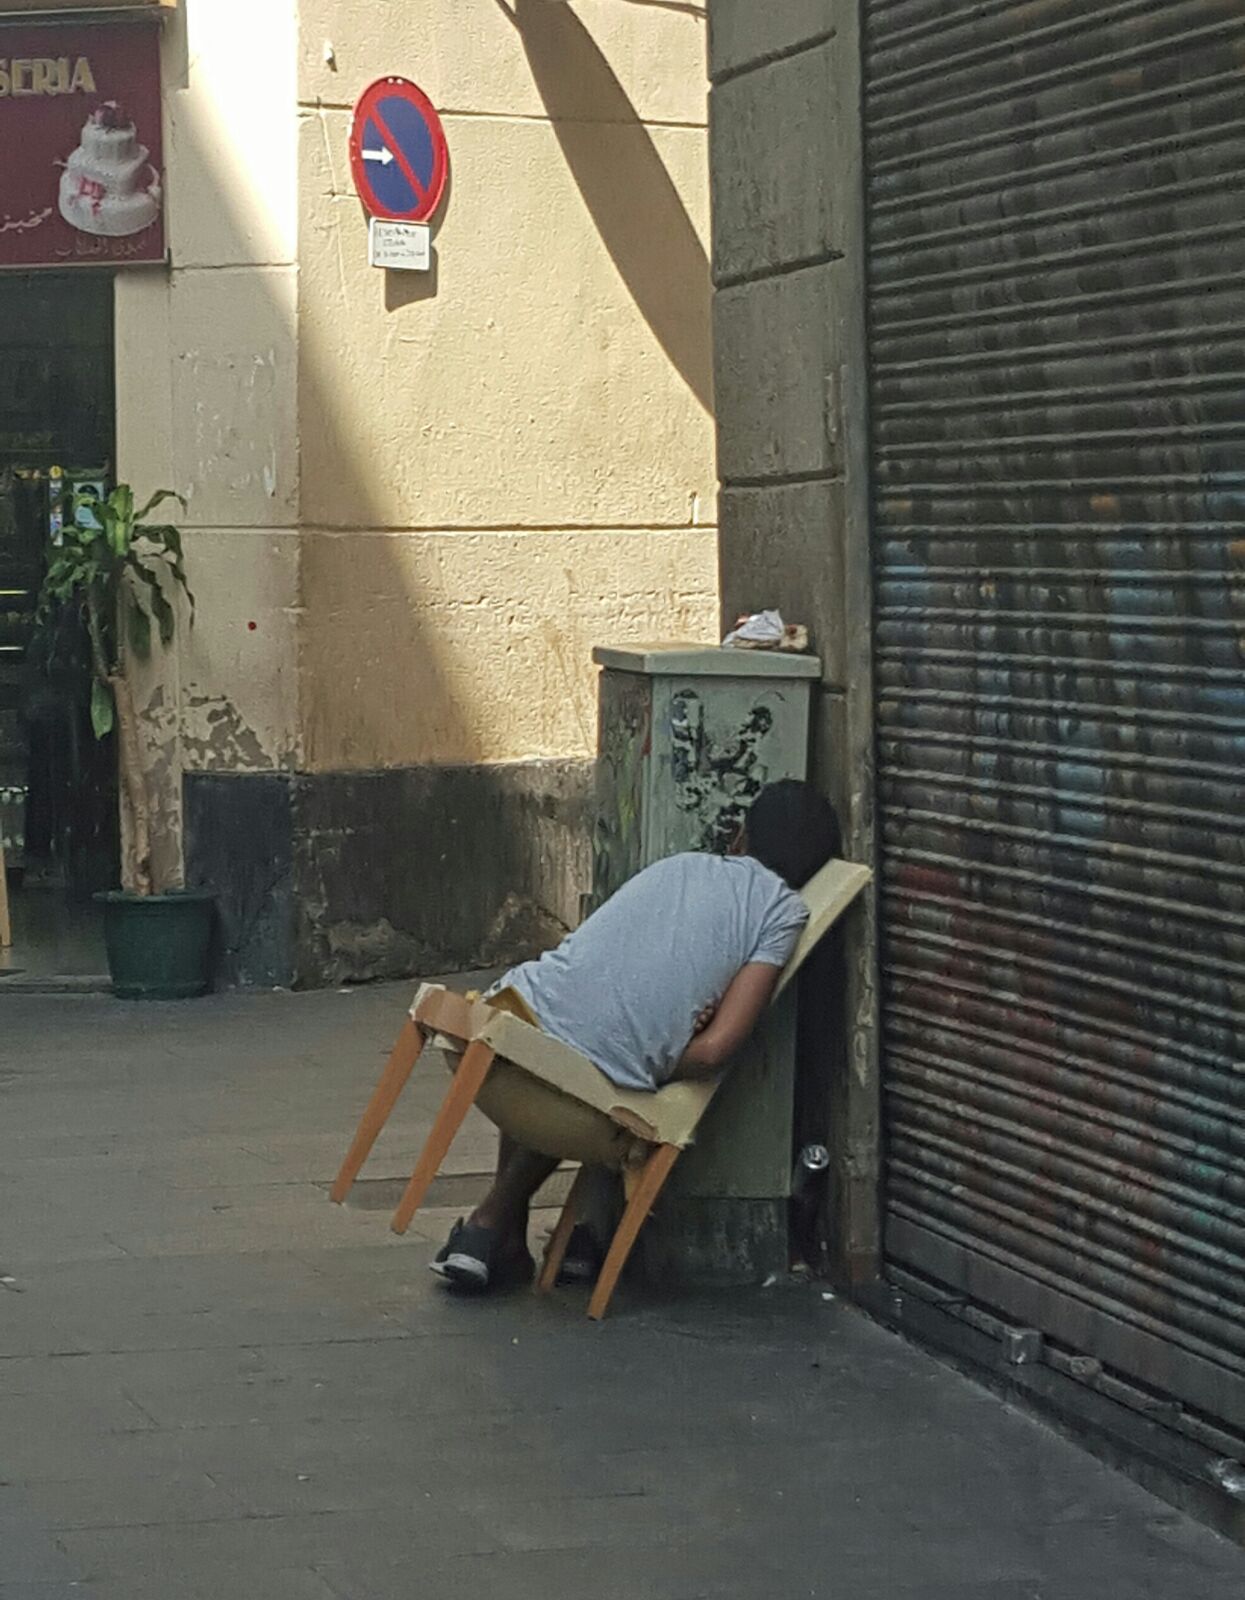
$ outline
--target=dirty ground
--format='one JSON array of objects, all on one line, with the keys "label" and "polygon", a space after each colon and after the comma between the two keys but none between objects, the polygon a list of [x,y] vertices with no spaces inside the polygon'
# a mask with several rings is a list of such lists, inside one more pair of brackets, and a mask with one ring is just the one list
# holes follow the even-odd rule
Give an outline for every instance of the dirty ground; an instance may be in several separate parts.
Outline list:
[{"label": "dirty ground", "polygon": [[196,1600],[243,1594],[278,1600],[593,1596],[595,1600],[751,1600],[808,1595],[877,1600],[1234,1600],[1245,1594],[1245,1555],[979,1388],[812,1287],[640,1303],[624,1294],[604,1326],[586,1323],[581,1291],[480,1303],[450,1300],[424,1268],[448,1224],[479,1190],[492,1140],[475,1122],[406,1240],[387,1232],[387,1207],[444,1084],[426,1073],[391,1120],[352,1208],[333,1208],[324,1193],[400,1019],[406,987],[336,993],[229,996],[171,1007],[131,1007],[100,997],[0,997],[0,1600]]}]

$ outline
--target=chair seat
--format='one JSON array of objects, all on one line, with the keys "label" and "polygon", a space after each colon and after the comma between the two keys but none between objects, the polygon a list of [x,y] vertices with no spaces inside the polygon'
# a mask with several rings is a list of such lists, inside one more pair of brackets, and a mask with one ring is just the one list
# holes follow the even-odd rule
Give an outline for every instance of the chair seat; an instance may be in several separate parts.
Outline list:
[{"label": "chair seat", "polygon": [[499,1055],[494,1061],[476,1097],[475,1107],[516,1144],[561,1163],[570,1162],[622,1172],[642,1164],[650,1147],[607,1114],[563,1092]]},{"label": "chair seat", "polygon": [[[499,1060],[479,1097],[480,1108],[510,1136],[529,1144],[539,1123],[537,1106],[548,1107],[551,1133],[533,1147],[560,1159],[599,1159],[568,1149],[544,1148],[554,1140],[553,1125],[576,1128],[582,1144],[586,1124],[573,1121],[566,1106],[533,1092],[530,1109],[522,1107],[522,1082],[509,1073],[487,1092],[501,1062],[508,1063],[537,1085],[598,1115],[612,1128],[648,1144],[665,1143],[687,1148],[693,1141],[696,1127],[717,1089],[717,1080],[677,1083],[652,1092],[626,1090],[614,1084],[599,1068],[572,1048],[507,1012],[494,1010],[484,1001],[472,1003],[462,1025],[471,1035],[429,1030],[429,1042],[458,1056],[471,1036],[488,1045]],[[422,985],[410,1011],[418,1022],[421,1008],[432,995],[450,992],[438,985]],[[614,1138],[610,1133],[595,1138],[596,1149],[603,1150]],[[625,1157],[618,1153],[603,1162],[614,1167],[625,1163]]]},{"label": "chair seat", "polygon": [[501,1012],[491,1019],[479,1036],[497,1053],[533,1077],[597,1111],[636,1136],[651,1143],[668,1143],[684,1148],[692,1143],[696,1126],[717,1089],[718,1080],[676,1083],[652,1092],[626,1090],[613,1083],[604,1073],[578,1052],[515,1017]]}]

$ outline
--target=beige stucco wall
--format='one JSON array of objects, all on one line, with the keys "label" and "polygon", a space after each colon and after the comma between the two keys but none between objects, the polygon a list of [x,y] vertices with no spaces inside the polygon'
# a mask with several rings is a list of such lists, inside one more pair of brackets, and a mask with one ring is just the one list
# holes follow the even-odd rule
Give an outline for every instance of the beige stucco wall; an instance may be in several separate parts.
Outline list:
[{"label": "beige stucco wall", "polygon": [[185,632],[178,664],[186,766],[258,767],[295,764],[298,751],[297,654],[297,531],[298,523],[296,130],[290,108],[295,93],[293,0],[189,0],[166,22],[163,52],[166,118],[167,213],[172,271],[119,274],[116,285],[118,468],[140,491],[168,486],[184,495],[188,566],[198,603],[195,627]]},{"label": "beige stucco wall", "polygon": [[[709,637],[716,619],[713,508],[703,22],[693,15],[610,0],[518,0],[509,13],[499,0],[372,0],[303,0],[300,23],[300,433],[302,441],[304,758],[312,769],[588,754],[595,741],[591,644],[609,638],[678,633]],[[365,224],[345,160],[350,105],[370,80],[388,72],[414,77],[442,110],[452,157],[452,190],[437,233],[435,282],[368,267]]]},{"label": "beige stucco wall", "polygon": [[[455,0],[188,0],[166,27],[164,58],[171,270],[117,278],[119,472],[140,490],[169,485],[186,496],[187,557],[199,610],[175,660],[154,668],[142,692],[153,729],[180,728],[166,804],[175,811],[177,771],[360,767],[586,754],[594,743],[590,644],[604,638],[713,633],[715,604],[703,20],[686,12],[602,0]],[[350,105],[370,79],[388,71],[413,76],[444,110],[454,186],[436,236],[437,272],[431,280],[367,267],[365,222],[350,184],[346,148]]]},{"label": "beige stucco wall", "polygon": [[166,221],[173,270],[124,272],[116,278],[118,473],[142,495],[167,486],[186,496],[187,508],[180,518],[197,606],[195,626],[183,629],[178,648],[143,672],[139,692],[163,822],[161,869],[176,872],[180,850],[181,775],[184,769],[250,770],[297,766],[300,750],[298,685],[297,170],[294,0],[185,0],[164,23],[162,66],[165,93]]}]

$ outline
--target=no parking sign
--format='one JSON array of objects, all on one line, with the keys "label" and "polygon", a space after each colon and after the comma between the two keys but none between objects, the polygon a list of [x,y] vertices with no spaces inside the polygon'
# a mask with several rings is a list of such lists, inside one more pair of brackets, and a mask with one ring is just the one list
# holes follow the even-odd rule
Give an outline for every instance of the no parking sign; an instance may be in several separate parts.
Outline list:
[{"label": "no parking sign", "polygon": [[448,147],[441,121],[429,98],[412,82],[392,75],[372,83],[359,98],[354,110],[349,143],[351,169],[358,195],[371,217],[407,224],[425,223],[435,214],[444,194],[449,172]]}]

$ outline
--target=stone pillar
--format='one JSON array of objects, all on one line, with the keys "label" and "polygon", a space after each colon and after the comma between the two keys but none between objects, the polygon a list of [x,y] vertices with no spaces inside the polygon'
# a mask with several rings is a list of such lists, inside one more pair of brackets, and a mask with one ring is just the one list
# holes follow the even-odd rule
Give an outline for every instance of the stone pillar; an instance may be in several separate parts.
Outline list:
[{"label": "stone pillar", "polygon": [[[814,706],[813,771],[839,810],[848,856],[873,865],[873,739],[862,164],[860,8],[844,0],[710,0],[710,138],[722,620],[771,605],[809,628],[824,670]],[[830,1144],[833,1159],[826,1220],[832,1266],[847,1281],[866,1281],[877,1273],[879,1108],[876,1029],[874,908],[871,900],[853,913],[836,954],[828,953],[826,972],[803,985],[798,1137]]]}]

